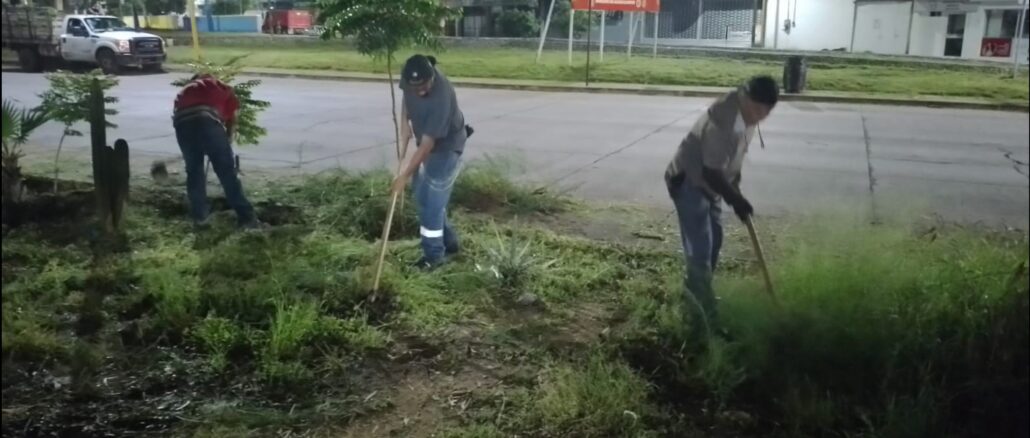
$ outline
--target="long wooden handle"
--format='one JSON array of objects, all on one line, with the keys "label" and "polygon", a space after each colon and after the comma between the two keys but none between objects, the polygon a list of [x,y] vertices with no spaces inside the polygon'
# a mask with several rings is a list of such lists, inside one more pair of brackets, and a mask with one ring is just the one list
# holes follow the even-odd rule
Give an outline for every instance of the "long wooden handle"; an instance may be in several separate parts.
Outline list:
[{"label": "long wooden handle", "polygon": [[752,218],[748,217],[744,222],[748,231],[760,268],[762,272],[767,292],[773,301],[778,305],[778,301],[774,290],[770,274],[766,262],[761,244],[756,233]]},{"label": "long wooden handle", "polygon": [[378,291],[379,286],[383,269],[392,222],[400,192],[394,192],[392,196],[390,206],[384,226],[381,247],[372,290],[374,299],[374,293]]}]

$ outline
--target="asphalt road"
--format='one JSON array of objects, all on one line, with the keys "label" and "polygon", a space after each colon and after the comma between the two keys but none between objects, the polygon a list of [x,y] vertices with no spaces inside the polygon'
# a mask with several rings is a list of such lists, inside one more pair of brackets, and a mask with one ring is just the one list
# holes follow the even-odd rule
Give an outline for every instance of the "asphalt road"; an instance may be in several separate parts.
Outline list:
[{"label": "asphalt road", "polygon": [[[762,126],[767,149],[754,142],[745,164],[743,189],[760,214],[804,214],[845,209],[886,218],[935,213],[949,220],[1028,228],[1030,201],[1027,163],[1030,159],[1030,119],[1027,113],[784,102]],[[513,165],[515,177],[599,202],[634,203],[663,208],[670,206],[662,181],[663,169],[683,136],[710,101],[706,99],[599,94],[550,93],[459,88],[459,103],[476,132],[466,148],[469,158],[496,157]],[[266,78],[255,94],[273,105],[260,119],[269,132],[261,145],[240,150],[243,166],[311,172],[333,168],[366,169],[388,166],[395,161],[387,84]],[[172,101],[177,90],[169,85],[174,75],[145,75],[120,78],[117,127],[108,138],[127,138],[134,156],[174,157],[178,152],[170,119]],[[2,97],[34,105],[47,83],[42,75],[3,72]],[[54,147],[62,130],[56,123],[39,130],[32,143]],[[67,140],[65,148],[87,148],[88,136]]]}]

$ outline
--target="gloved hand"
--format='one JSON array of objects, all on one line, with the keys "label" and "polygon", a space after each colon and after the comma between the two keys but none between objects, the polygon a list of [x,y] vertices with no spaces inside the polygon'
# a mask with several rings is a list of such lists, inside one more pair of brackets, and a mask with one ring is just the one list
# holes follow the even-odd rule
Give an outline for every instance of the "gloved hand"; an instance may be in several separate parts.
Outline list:
[{"label": "gloved hand", "polygon": [[736,214],[740,220],[745,221],[753,215],[754,211],[752,206],[747,200],[747,199],[742,196],[733,202],[731,206]]}]

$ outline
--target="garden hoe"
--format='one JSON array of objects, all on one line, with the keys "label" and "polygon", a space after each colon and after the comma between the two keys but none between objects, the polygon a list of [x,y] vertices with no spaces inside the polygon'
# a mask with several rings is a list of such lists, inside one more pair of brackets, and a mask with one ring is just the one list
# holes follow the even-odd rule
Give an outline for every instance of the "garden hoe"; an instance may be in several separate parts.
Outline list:
[{"label": "garden hoe", "polygon": [[394,192],[391,196],[391,202],[385,222],[382,237],[382,241],[375,274],[370,301],[376,300],[384,264],[391,227],[400,192]]},{"label": "garden hoe", "polygon": [[[382,236],[382,241],[374,279],[370,301],[374,302],[376,300],[385,260],[391,227],[398,201],[400,197],[400,192],[395,192],[391,194],[391,202],[384,225]],[[403,144],[403,150],[401,150],[402,145],[398,144],[398,162],[396,175],[400,175],[403,165],[403,159],[406,155],[407,149],[407,144]]]},{"label": "garden hoe", "polygon": [[780,306],[774,290],[770,274],[767,266],[762,247],[757,235],[752,218],[750,216],[744,221],[752,243],[763,277],[767,292],[775,305]]}]

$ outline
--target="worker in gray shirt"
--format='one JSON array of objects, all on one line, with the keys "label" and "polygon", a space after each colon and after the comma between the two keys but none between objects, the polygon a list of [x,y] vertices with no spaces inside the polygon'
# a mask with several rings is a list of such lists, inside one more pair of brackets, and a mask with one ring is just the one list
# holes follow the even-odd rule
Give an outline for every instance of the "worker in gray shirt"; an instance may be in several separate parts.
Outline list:
[{"label": "worker in gray shirt", "polygon": [[417,150],[395,180],[392,187],[393,193],[402,192],[411,178],[418,211],[423,257],[415,263],[418,268],[429,270],[437,267],[459,251],[459,242],[454,229],[447,219],[447,207],[453,186],[461,167],[461,158],[467,137],[472,131],[465,124],[464,117],[458,105],[454,89],[448,80],[436,67],[434,58],[416,54],[407,60],[402,70],[400,87],[403,92],[401,116],[401,143],[406,146],[414,134],[418,144]]},{"label": "worker in gray shirt", "polygon": [[717,99],[697,121],[682,142],[665,172],[665,181],[678,216],[688,271],[685,277],[687,313],[694,315],[693,321],[706,323],[702,326],[711,330],[716,318],[716,300],[712,285],[712,276],[718,260],[723,238],[721,199],[725,199],[741,220],[747,220],[753,213],[753,208],[739,190],[743,160],[758,123],[767,117],[777,102],[779,91],[775,80],[767,76],[759,76],[751,79],[744,85]]}]

